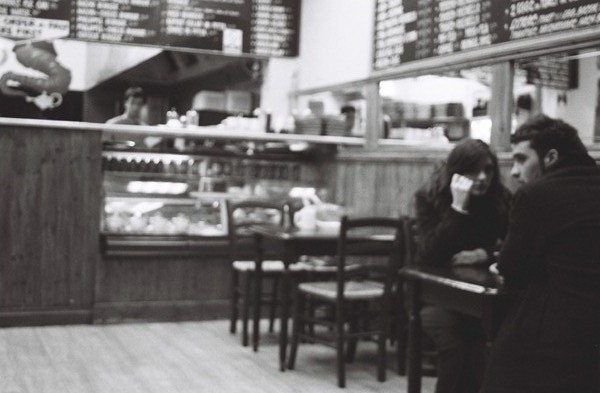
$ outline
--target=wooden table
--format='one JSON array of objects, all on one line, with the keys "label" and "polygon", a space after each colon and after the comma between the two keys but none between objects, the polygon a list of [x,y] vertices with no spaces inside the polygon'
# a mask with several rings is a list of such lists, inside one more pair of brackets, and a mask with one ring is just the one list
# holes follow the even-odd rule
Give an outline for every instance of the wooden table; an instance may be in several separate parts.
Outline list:
[{"label": "wooden table", "polygon": [[418,393],[421,389],[421,329],[420,310],[423,303],[440,306],[481,319],[486,337],[486,344],[489,349],[506,311],[512,293],[503,287],[499,277],[491,273],[485,267],[437,267],[416,266],[403,268],[400,273],[407,283],[410,306],[409,315],[408,372],[408,393]]},{"label": "wooden table", "polygon": [[[267,247],[270,252],[275,252],[284,263],[286,271],[283,276],[281,286],[281,323],[279,337],[279,354],[280,370],[284,372],[288,337],[288,328],[290,293],[291,293],[289,267],[293,263],[297,262],[300,256],[305,255],[319,256],[324,255],[335,255],[337,251],[338,232],[301,231],[294,229],[286,229],[276,226],[257,225],[250,228],[255,234],[257,260],[256,264],[254,304],[259,304],[262,275],[262,257]],[[252,338],[254,351],[258,350],[260,313],[259,307],[253,307],[253,327]]]}]

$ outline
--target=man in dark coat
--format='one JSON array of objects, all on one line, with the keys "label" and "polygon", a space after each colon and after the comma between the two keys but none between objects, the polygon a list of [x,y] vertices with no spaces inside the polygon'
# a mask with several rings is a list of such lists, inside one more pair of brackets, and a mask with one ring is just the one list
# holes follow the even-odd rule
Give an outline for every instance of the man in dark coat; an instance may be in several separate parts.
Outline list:
[{"label": "man in dark coat", "polygon": [[588,154],[575,129],[562,121],[539,115],[520,126],[511,138],[514,162],[511,175],[524,184],[515,195],[509,221],[509,229],[498,262],[498,269],[504,277],[506,285],[517,288],[519,294],[500,330],[490,354],[482,392],[487,393],[600,393],[600,169]]}]

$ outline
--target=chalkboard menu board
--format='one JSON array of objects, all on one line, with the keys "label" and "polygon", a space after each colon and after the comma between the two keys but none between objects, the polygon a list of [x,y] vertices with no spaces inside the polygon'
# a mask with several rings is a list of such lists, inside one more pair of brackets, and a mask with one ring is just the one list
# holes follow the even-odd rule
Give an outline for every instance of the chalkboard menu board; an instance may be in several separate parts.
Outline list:
[{"label": "chalkboard menu board", "polygon": [[376,0],[374,65],[375,70],[388,68],[412,61],[530,37],[600,25],[600,2],[596,0]]},{"label": "chalkboard menu board", "polygon": [[298,55],[300,0],[6,0],[0,0],[0,36],[18,39],[68,37],[75,39],[115,43],[129,43],[210,50],[233,54],[246,54],[285,57]]},{"label": "chalkboard menu board", "polygon": [[48,0],[44,1],[32,0],[0,0],[0,37],[9,37],[15,39],[27,39],[39,37],[55,38],[56,37],[63,37],[69,34],[69,19],[70,5],[69,0]]}]

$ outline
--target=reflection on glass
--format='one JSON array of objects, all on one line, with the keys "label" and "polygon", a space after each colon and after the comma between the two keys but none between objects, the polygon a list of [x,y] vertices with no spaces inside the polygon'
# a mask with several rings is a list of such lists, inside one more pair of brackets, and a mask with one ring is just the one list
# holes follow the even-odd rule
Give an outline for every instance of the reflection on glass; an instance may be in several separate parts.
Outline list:
[{"label": "reflection on glass", "polygon": [[363,87],[351,87],[333,91],[323,92],[299,97],[293,112],[294,132],[302,134],[344,136],[365,136],[365,122],[367,106],[366,97]]},{"label": "reflection on glass", "polygon": [[490,97],[491,74],[488,67],[481,67],[454,72],[384,81],[380,82],[380,93],[386,129],[384,137],[431,143],[445,143],[462,139],[471,136],[489,142],[491,126],[488,111],[488,104]]},{"label": "reflection on glass", "polygon": [[513,128],[521,124],[532,115],[540,112],[552,117],[560,118],[573,125],[579,132],[581,138],[587,145],[600,140],[600,123],[599,100],[598,96],[600,75],[600,51],[597,47],[583,50],[559,53],[552,55],[521,59],[515,63],[514,94],[515,106]]}]

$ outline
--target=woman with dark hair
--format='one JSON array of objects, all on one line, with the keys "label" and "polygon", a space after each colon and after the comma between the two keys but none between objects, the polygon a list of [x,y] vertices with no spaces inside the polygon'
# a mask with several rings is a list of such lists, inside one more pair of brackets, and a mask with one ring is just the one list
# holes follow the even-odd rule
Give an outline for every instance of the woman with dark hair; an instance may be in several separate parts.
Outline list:
[{"label": "woman with dark hair", "polygon": [[[457,145],[450,153],[445,163],[435,171],[429,183],[415,194],[415,204],[419,241],[417,253],[417,262],[424,265],[447,266],[456,265],[491,264],[494,250],[506,234],[511,194],[501,183],[497,159],[486,143],[469,139]],[[479,321],[474,318],[435,306],[426,305],[421,312],[423,329],[434,342],[438,351],[438,378],[435,393],[458,392],[463,393],[478,392],[483,372],[484,333]]]}]

